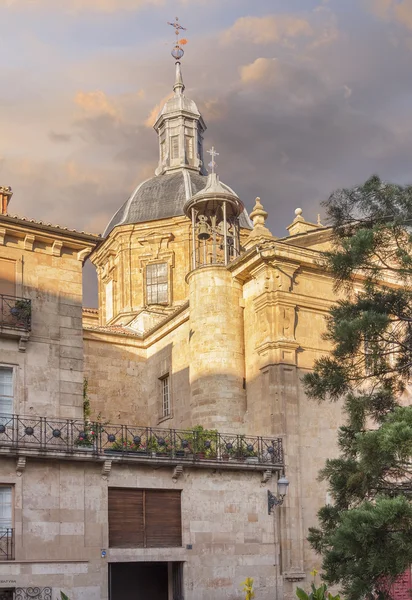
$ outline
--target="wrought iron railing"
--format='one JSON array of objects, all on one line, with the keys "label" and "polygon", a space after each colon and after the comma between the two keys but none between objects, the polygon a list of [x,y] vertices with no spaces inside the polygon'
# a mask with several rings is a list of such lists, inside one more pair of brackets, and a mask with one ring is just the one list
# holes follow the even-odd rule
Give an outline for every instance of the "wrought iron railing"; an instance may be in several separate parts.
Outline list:
[{"label": "wrought iron railing", "polygon": [[31,327],[31,300],[28,299],[0,294],[0,326],[8,328],[20,329],[29,331]]},{"label": "wrought iron railing", "polygon": [[15,600],[52,600],[52,588],[48,587],[44,588],[34,587],[30,587],[28,588],[17,588],[15,594]]},{"label": "wrought iron railing", "polygon": [[11,528],[0,528],[0,560],[14,560],[14,530]]},{"label": "wrought iron railing", "polygon": [[185,430],[109,424],[98,422],[87,422],[76,420],[65,420],[40,417],[12,415],[0,415],[0,450],[10,448],[57,452],[102,454],[132,458],[173,460],[177,459],[187,461],[253,463],[268,465],[283,465],[283,454],[282,439],[274,437],[249,436],[238,434],[226,434],[213,430],[205,430],[199,427]]}]

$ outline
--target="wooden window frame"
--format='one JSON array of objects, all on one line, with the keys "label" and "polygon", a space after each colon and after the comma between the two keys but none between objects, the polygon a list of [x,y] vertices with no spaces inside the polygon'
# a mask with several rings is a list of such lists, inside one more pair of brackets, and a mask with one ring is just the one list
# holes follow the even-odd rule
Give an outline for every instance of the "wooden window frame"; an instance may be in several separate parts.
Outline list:
[{"label": "wooden window frame", "polygon": [[11,409],[9,413],[2,413],[0,408],[0,419],[2,415],[8,417],[14,414],[15,410],[15,367],[14,365],[5,364],[0,362],[0,371],[11,371],[12,387],[12,394],[10,397],[0,393],[1,398],[11,398]]},{"label": "wooden window frame", "polygon": [[161,386],[161,420],[163,420],[171,417],[171,381],[170,374],[166,372],[166,374],[159,378]]},{"label": "wooden window frame", "polygon": [[[170,303],[170,267],[168,261],[164,260],[163,261],[149,262],[145,265],[145,297],[146,305],[160,305],[165,306]],[[150,283],[148,278],[149,271],[161,265],[164,266],[166,273],[166,281],[159,281],[159,275],[157,274],[150,278]],[[166,284],[165,300],[159,300],[159,286]],[[156,301],[153,301],[154,293],[155,289]],[[148,292],[150,287],[150,293]]]}]

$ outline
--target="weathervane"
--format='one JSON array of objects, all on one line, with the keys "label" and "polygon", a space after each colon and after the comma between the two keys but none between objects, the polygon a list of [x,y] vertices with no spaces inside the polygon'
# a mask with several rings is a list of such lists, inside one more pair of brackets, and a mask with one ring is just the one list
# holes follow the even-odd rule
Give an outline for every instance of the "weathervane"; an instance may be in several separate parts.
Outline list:
[{"label": "weathervane", "polygon": [[207,151],[211,156],[212,159],[208,166],[211,167],[212,171],[211,171],[213,175],[215,172],[215,168],[217,165],[214,159],[215,159],[216,156],[219,156],[219,153],[217,153],[214,147],[213,145],[211,149]]},{"label": "weathervane", "polygon": [[168,22],[168,24],[174,27],[175,31],[176,39],[176,43],[171,52],[172,56],[178,61],[183,57],[184,53],[183,48],[182,50],[181,45],[185,45],[188,41],[185,39],[178,40],[180,31],[186,31],[186,28],[180,25],[178,17],[176,17],[174,22]]}]

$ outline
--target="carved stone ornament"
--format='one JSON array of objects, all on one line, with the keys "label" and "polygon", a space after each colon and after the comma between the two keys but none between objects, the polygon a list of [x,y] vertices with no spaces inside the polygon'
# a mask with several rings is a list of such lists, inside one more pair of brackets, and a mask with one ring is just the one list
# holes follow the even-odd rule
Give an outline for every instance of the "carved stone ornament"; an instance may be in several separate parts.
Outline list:
[{"label": "carved stone ornament", "polygon": [[102,477],[105,481],[106,480],[109,478],[112,466],[112,460],[105,460],[102,466],[102,472],[101,470]]},{"label": "carved stone ornament", "polygon": [[16,472],[18,477],[21,477],[26,467],[26,457],[22,456],[20,456],[17,460],[16,468]]},{"label": "carved stone ornament", "polygon": [[172,480],[176,483],[178,479],[182,476],[183,472],[183,466],[181,465],[176,465],[176,466],[173,471]]}]

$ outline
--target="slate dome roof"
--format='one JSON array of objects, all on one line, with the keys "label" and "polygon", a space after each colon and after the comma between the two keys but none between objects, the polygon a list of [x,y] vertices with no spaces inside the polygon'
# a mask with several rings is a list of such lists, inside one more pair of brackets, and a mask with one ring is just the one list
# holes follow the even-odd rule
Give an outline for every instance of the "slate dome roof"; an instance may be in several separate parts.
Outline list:
[{"label": "slate dome roof", "polygon": [[[159,175],[140,183],[125,204],[115,213],[104,232],[103,237],[108,236],[115,226],[157,220],[184,215],[183,206],[192,196],[205,188],[208,177],[187,169],[182,169],[175,172]],[[240,225],[244,228],[253,228],[246,211],[240,216]],[[234,193],[232,189],[223,183],[221,184],[230,193]]]}]

